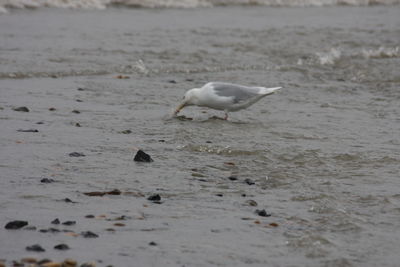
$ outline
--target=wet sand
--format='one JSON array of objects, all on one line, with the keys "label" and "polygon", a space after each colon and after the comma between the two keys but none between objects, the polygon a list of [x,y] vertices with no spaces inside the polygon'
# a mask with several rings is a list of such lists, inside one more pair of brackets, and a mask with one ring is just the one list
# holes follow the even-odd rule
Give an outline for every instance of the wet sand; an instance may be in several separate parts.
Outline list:
[{"label": "wet sand", "polygon": [[[61,261],[70,257],[82,262],[96,261],[100,266],[398,266],[400,241],[398,177],[400,161],[399,54],[400,32],[399,7],[346,7],[312,8],[223,7],[208,9],[110,9],[103,11],[86,11],[47,9],[16,11],[0,18],[0,256],[8,264],[27,256]],[[187,89],[201,86],[207,81],[222,81],[271,87],[284,86],[281,92],[267,97],[246,110],[231,114],[229,122],[215,119],[221,112],[198,108],[185,108],[182,114],[194,120],[166,119]],[[24,219],[36,229],[5,230],[6,222]],[[133,162],[133,158],[138,147],[151,155],[154,163]],[[120,195],[86,196],[86,192],[104,192],[119,189]],[[47,251],[39,253],[27,252],[25,247],[38,243]],[[52,247],[62,242],[71,248],[60,252]],[[76,221],[75,225],[50,224],[57,217],[61,222]],[[154,194],[161,195],[160,204],[147,199]],[[97,234],[98,238],[84,238],[84,230]],[[50,228],[60,229],[57,233],[39,231]],[[83,157],[70,157],[71,152],[84,153]],[[260,216],[255,210],[265,210],[269,216]],[[41,183],[42,178],[54,179],[53,183]],[[30,112],[12,110],[23,106]]]}]

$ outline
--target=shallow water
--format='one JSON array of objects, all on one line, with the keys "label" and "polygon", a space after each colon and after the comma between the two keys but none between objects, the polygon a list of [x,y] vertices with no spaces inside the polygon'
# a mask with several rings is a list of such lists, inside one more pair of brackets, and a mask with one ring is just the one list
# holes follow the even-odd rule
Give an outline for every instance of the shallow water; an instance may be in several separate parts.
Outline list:
[{"label": "shallow water", "polygon": [[[205,9],[110,9],[99,11],[44,9],[33,11],[20,10],[0,17],[0,143],[0,188],[1,226],[12,220],[23,219],[40,229],[51,227],[52,219],[77,220],[77,226],[63,227],[78,232],[90,230],[101,236],[94,240],[28,230],[12,231],[0,230],[0,257],[10,262],[30,254],[24,248],[37,242],[47,249],[45,253],[32,255],[60,260],[70,257],[83,261],[97,260],[99,266],[171,266],[242,266],[246,264],[259,266],[398,266],[400,198],[398,185],[400,158],[400,83],[399,60],[400,30],[399,7],[372,7],[286,8],[251,7],[224,7]],[[200,86],[209,81],[224,81],[242,84],[284,88],[278,93],[267,97],[248,109],[230,115],[230,121],[215,119],[221,112],[198,108],[186,108],[181,114],[194,120],[166,119],[187,89]],[[132,161],[136,148],[141,148],[153,157],[154,163],[142,164]],[[124,193],[119,196],[87,197],[82,192],[111,190],[116,188]],[[160,193],[163,204],[154,204],[145,199],[153,193]],[[129,216],[124,227],[115,227],[113,219],[122,215]],[[57,252],[51,247],[63,242],[72,247],[68,252]],[[257,209],[266,209],[272,217],[260,217],[253,212]],[[28,106],[30,113],[15,112],[12,107]],[[38,133],[17,133],[17,129],[39,129]],[[75,151],[84,153],[86,157],[74,158],[67,155]],[[39,183],[44,176],[57,181],[50,184]],[[103,215],[95,219],[84,218],[86,214]],[[258,203],[257,207],[247,205],[250,198]],[[254,185],[245,184],[245,179],[254,180]],[[78,203],[65,203],[65,197]],[[148,246],[153,240],[158,246]],[[122,134],[129,129],[132,134]]]}]

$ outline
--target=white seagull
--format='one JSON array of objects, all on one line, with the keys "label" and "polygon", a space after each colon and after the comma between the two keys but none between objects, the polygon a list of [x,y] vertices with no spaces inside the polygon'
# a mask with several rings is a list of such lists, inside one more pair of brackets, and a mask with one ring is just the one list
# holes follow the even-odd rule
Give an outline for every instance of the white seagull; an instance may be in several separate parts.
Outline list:
[{"label": "white seagull", "polygon": [[176,115],[186,106],[194,105],[199,106],[206,107],[218,110],[223,110],[225,113],[224,121],[228,119],[228,112],[236,111],[247,108],[258,101],[262,98],[273,93],[282,87],[267,88],[263,87],[251,87],[229,83],[217,82],[209,82],[202,87],[191,89],[186,92],[180,105],[175,109],[174,115]]}]

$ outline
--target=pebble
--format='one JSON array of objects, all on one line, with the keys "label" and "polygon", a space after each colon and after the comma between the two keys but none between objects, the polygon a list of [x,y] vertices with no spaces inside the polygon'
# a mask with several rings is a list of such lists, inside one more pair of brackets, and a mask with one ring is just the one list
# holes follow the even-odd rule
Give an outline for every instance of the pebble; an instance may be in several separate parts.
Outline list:
[{"label": "pebble", "polygon": [[96,267],[96,263],[94,262],[86,262],[88,263],[84,263],[79,266],[81,267]]},{"label": "pebble", "polygon": [[61,263],[49,261],[49,262],[44,263],[39,265],[41,267],[62,267],[62,264]]},{"label": "pebble", "polygon": [[153,160],[150,155],[149,155],[143,151],[142,150],[138,150],[138,151],[135,156],[134,159],[134,161],[143,162],[153,162]]},{"label": "pebble", "polygon": [[228,179],[232,181],[235,181],[239,179],[235,176],[229,176]]},{"label": "pebble", "polygon": [[55,111],[56,109],[57,108],[51,107],[47,110],[51,111]]},{"label": "pebble", "polygon": [[253,185],[256,183],[254,181],[248,178],[244,180],[245,183],[249,185]]},{"label": "pebble", "polygon": [[72,225],[75,225],[76,223],[76,221],[66,221],[61,224],[65,225],[70,226]]},{"label": "pebble", "polygon": [[254,200],[249,199],[251,200],[246,200],[245,203],[246,205],[253,206],[258,206],[258,203]]},{"label": "pebble", "polygon": [[268,213],[265,211],[265,209],[261,210],[257,210],[254,212],[260,216],[265,217],[269,217],[272,215]]},{"label": "pebble", "polygon": [[148,244],[151,246],[157,246],[157,243],[153,241],[152,241]]},{"label": "pebble", "polygon": [[40,252],[45,252],[45,249],[40,246],[41,245],[36,244],[35,245],[27,246],[26,249],[27,251]]},{"label": "pebble", "polygon": [[80,123],[75,123],[76,128],[77,127],[81,127]]},{"label": "pebble", "polygon": [[61,244],[54,246],[54,249],[61,250],[68,250],[69,248],[70,247],[66,244]]},{"label": "pebble", "polygon": [[72,113],[78,114],[81,113],[80,111],[76,110],[72,110]]},{"label": "pebble", "polygon": [[62,265],[62,267],[76,267],[77,265],[77,261],[73,259],[68,258],[66,259],[65,259]]},{"label": "pebble", "polygon": [[95,216],[91,214],[87,215],[86,214],[85,218],[95,218]]},{"label": "pebble", "polygon": [[68,154],[70,155],[68,156],[73,157],[82,157],[86,156],[82,153],[78,152],[73,152]]},{"label": "pebble", "polygon": [[40,132],[36,129],[18,129],[17,132]]},{"label": "pebble", "polygon": [[21,107],[13,108],[14,111],[25,112],[29,112],[29,109],[27,107],[23,106]]},{"label": "pebble", "polygon": [[177,82],[176,80],[170,80],[167,82],[174,84],[178,83]]},{"label": "pebble", "polygon": [[217,195],[216,193],[216,196],[221,197],[223,197],[223,194],[222,193],[218,193]]},{"label": "pebble", "polygon": [[42,183],[50,183],[55,182],[55,180],[50,178],[44,178],[39,181]]},{"label": "pebble", "polygon": [[59,233],[60,231],[59,229],[53,228],[49,228],[47,229],[43,229],[39,230],[39,232],[44,233],[49,233],[47,232],[54,233]]},{"label": "pebble", "polygon": [[156,203],[161,201],[161,196],[158,194],[154,194],[152,195],[147,198],[148,200]]},{"label": "pebble", "polygon": [[81,232],[81,235],[85,238],[97,238],[98,236],[98,235],[90,231],[83,231],[85,232]]},{"label": "pebble", "polygon": [[5,225],[5,229],[19,229],[29,224],[27,223],[29,222],[25,221],[16,220],[14,221],[9,222]]},{"label": "pebble", "polygon": [[55,219],[50,223],[52,224],[56,224],[56,225],[60,224],[60,220],[57,218]]},{"label": "pebble", "polygon": [[129,130],[124,130],[119,132],[119,133],[124,134],[131,134],[132,132],[132,131],[128,129]]}]

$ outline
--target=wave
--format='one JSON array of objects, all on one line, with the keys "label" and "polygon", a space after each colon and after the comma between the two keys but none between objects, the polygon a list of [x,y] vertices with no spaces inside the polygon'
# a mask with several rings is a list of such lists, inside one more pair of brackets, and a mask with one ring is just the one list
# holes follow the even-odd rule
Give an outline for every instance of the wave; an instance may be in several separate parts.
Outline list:
[{"label": "wave", "polygon": [[400,0],[0,0],[0,12],[6,13],[9,8],[29,8],[52,7],[64,8],[85,9],[104,9],[110,6],[122,6],[134,8],[184,8],[207,7],[221,6],[244,5],[257,5],[281,7],[290,7],[323,6],[331,6],[344,5],[359,6],[382,5],[393,5],[400,4]]}]

